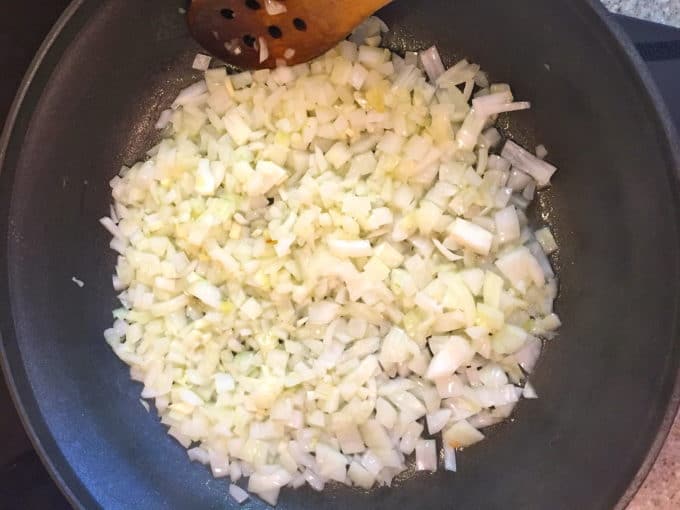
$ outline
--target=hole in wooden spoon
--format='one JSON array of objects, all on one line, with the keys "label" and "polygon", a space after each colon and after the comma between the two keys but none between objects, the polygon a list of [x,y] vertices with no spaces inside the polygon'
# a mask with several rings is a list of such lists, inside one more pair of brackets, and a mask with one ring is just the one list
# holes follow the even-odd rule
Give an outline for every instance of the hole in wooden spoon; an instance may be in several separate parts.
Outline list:
[{"label": "hole in wooden spoon", "polygon": [[293,21],[293,24],[296,29],[300,31],[306,31],[307,27],[306,23],[303,19],[299,18],[295,18]]},{"label": "hole in wooden spoon", "polygon": [[220,10],[220,13],[222,17],[229,20],[234,19],[235,15],[233,10],[226,8]]},{"label": "hole in wooden spoon", "polygon": [[243,36],[243,42],[249,47],[253,48],[255,43],[255,39],[252,35],[248,34],[247,34]]},{"label": "hole in wooden spoon", "polygon": [[245,3],[246,7],[250,8],[248,9],[257,10],[261,8],[261,7],[260,3],[256,0],[246,0]]},{"label": "hole in wooden spoon", "polygon": [[281,38],[283,34],[281,30],[278,26],[274,25],[273,25],[268,27],[268,31],[271,37],[275,38],[276,39]]}]

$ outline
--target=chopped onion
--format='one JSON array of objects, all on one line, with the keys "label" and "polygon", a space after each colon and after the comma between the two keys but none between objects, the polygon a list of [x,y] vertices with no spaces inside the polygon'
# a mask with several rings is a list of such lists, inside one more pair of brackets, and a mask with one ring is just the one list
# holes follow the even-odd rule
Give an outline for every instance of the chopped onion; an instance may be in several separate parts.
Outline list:
[{"label": "chopped onion", "polygon": [[350,41],[356,44],[364,44],[370,37],[379,36],[381,32],[387,32],[388,29],[384,22],[377,17],[371,16],[366,19],[358,26],[355,29],[352,33],[349,38]]},{"label": "chopped onion", "polygon": [[457,471],[457,464],[456,460],[455,449],[445,444],[443,448],[444,454],[444,462],[445,470],[455,472]]},{"label": "chopped onion", "polygon": [[514,191],[520,191],[526,188],[526,186],[532,181],[532,177],[521,171],[516,169],[512,169],[509,178],[506,185]]},{"label": "chopped onion", "polygon": [[532,176],[536,181],[539,187],[549,186],[551,177],[556,172],[556,167],[538,158],[510,140],[507,140],[501,154],[504,158],[511,162],[514,167]]},{"label": "chopped onion", "polygon": [[209,68],[212,57],[200,53],[195,56],[192,66],[192,68],[196,70],[205,71]]},{"label": "chopped onion", "polygon": [[431,47],[419,53],[420,61],[430,81],[434,82],[444,73],[445,69],[436,46],[431,46]]},{"label": "chopped onion", "polygon": [[155,128],[159,130],[164,129],[171,122],[173,113],[172,109],[166,109],[160,115],[158,120],[155,125]]},{"label": "chopped onion", "polygon": [[545,146],[541,144],[536,147],[535,152],[536,157],[540,159],[545,159],[548,155],[548,151]]},{"label": "chopped onion", "polygon": [[522,195],[524,198],[530,201],[534,199],[535,195],[536,188],[536,184],[534,181],[530,181],[524,189]]},{"label": "chopped onion", "polygon": [[310,324],[328,324],[336,317],[341,308],[340,304],[328,301],[321,301],[323,302],[314,303],[309,306],[308,315]]},{"label": "chopped onion", "polygon": [[478,97],[472,100],[474,109],[481,115],[486,117],[503,113],[528,109],[532,106],[527,102],[512,102],[512,95],[503,91],[498,93]]},{"label": "chopped onion", "polygon": [[267,42],[265,38],[263,37],[258,37],[259,47],[259,63],[263,63],[265,61],[269,58],[269,51]]},{"label": "chopped onion", "polygon": [[204,95],[208,90],[206,83],[203,80],[190,85],[181,91],[172,104],[172,108],[176,109],[181,106],[190,104],[198,98]]},{"label": "chopped onion", "polygon": [[487,255],[490,251],[493,240],[493,235],[488,231],[481,227],[461,218],[456,218],[450,230],[452,237],[459,243],[482,255]]},{"label": "chopped onion", "polygon": [[542,344],[540,340],[534,337],[529,337],[523,347],[512,356],[523,369],[528,373],[532,373],[542,349]]},{"label": "chopped onion", "polygon": [[366,489],[370,489],[374,485],[375,481],[375,476],[373,475],[358,462],[355,461],[350,464],[348,471],[348,475],[354,484],[362,488]]},{"label": "chopped onion", "polygon": [[496,234],[500,243],[506,243],[518,239],[520,235],[520,228],[519,221],[516,210],[514,206],[508,206],[496,212],[494,217],[496,229]]},{"label": "chopped onion", "polygon": [[[295,52],[288,47],[275,68],[228,75],[224,68],[208,69],[208,59],[196,57],[195,68],[206,70],[204,79],[184,89],[156,123],[163,137],[144,160],[124,169],[110,182],[114,205],[102,224],[112,236],[110,247],[119,253],[112,282],[122,304],[103,336],[118,357],[130,366],[131,377],[144,385],[140,396],[155,399],[154,409],[191,459],[210,466],[213,477],[248,478],[248,490],[274,505],[283,487],[309,486],[321,491],[330,480],[363,488],[390,484],[407,466],[414,451],[417,470],[437,470],[436,438],[427,436],[442,433],[445,469],[455,471],[455,449],[470,446],[485,437],[478,429],[508,418],[519,398],[536,396],[530,385],[520,386],[540,354],[541,338],[551,338],[561,322],[552,309],[558,285],[546,254],[557,248],[550,230],[537,230],[535,239],[525,213],[537,186],[547,185],[555,168],[508,141],[499,157],[502,135],[493,125],[497,114],[530,106],[514,99],[509,85],[491,83],[478,66],[464,60],[445,70],[436,47],[398,57],[379,45],[384,23],[370,17],[346,40],[313,62],[286,67]],[[287,7],[280,1],[264,2],[268,16],[280,15]],[[261,63],[271,57],[264,36],[255,43]],[[232,484],[230,495],[243,503],[249,494]],[[241,51],[238,39],[224,44],[230,52]]]},{"label": "chopped onion", "polygon": [[271,16],[279,15],[288,11],[284,3],[280,2],[276,0],[264,0],[265,9],[267,13]]},{"label": "chopped onion", "polygon": [[232,497],[240,504],[244,503],[249,498],[249,494],[244,490],[238,486],[233,483],[229,485],[229,493],[231,497]]},{"label": "chopped onion", "polygon": [[427,426],[428,428],[428,432],[432,435],[436,434],[442,430],[446,425],[451,416],[451,411],[448,409],[440,409],[433,413],[426,415]]},{"label": "chopped onion", "polygon": [[436,442],[433,440],[419,440],[416,445],[416,469],[419,471],[425,471],[425,470],[433,472],[437,470],[437,457]]},{"label": "chopped onion", "polygon": [[466,420],[462,420],[457,422],[447,429],[443,434],[443,440],[445,445],[454,449],[464,448],[482,440],[485,436],[483,434],[473,427]]},{"label": "chopped onion", "polygon": [[539,263],[525,246],[521,246],[497,259],[496,264],[497,267],[519,292],[525,293],[529,285],[533,282],[534,285],[541,287],[544,285],[545,277],[542,269]]},{"label": "chopped onion", "polygon": [[482,133],[482,138],[483,136],[485,146],[490,147],[488,148],[493,148],[497,146],[502,142],[502,138],[499,132],[495,127],[491,127],[486,130]]},{"label": "chopped onion", "polygon": [[544,228],[537,230],[535,234],[536,239],[542,248],[544,252],[548,255],[554,252],[559,248],[552,233],[548,227],[544,227]]},{"label": "chopped onion", "polygon": [[449,338],[439,351],[435,354],[428,368],[426,375],[428,379],[435,380],[452,375],[460,366],[470,360],[474,354],[468,341],[462,337],[453,335]]},{"label": "chopped onion", "polygon": [[529,399],[534,399],[538,398],[538,396],[535,390],[531,384],[527,381],[525,384],[522,394],[523,397]]},{"label": "chopped onion", "polygon": [[371,255],[373,251],[370,241],[364,240],[351,240],[328,239],[327,243],[333,254],[339,257],[366,257]]},{"label": "chopped onion", "polygon": [[433,244],[442,255],[449,261],[454,262],[463,258],[463,257],[454,253],[444,246],[440,241],[436,239],[432,239]]},{"label": "chopped onion", "polygon": [[527,247],[533,256],[540,266],[546,278],[550,280],[554,278],[554,273],[550,264],[550,262],[543,249],[538,242],[534,241],[527,244]]}]

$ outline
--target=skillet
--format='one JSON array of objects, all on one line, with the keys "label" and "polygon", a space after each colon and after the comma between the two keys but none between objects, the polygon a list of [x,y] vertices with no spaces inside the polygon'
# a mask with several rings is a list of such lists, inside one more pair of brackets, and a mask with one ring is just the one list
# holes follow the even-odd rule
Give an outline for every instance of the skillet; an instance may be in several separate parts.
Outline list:
[{"label": "skillet", "polygon": [[[285,509],[320,508],[600,509],[625,507],[654,460],[679,404],[678,281],[678,175],[680,152],[668,116],[631,44],[606,19],[604,9],[592,0],[477,0],[400,1],[379,13],[392,29],[387,42],[395,50],[422,49],[435,42],[447,65],[464,56],[482,65],[495,81],[509,81],[519,97],[531,99],[535,108],[501,123],[506,134],[529,147],[538,139],[550,149],[550,159],[561,168],[552,188],[542,193],[533,220],[551,224],[561,248],[555,262],[562,282],[557,307],[564,324],[557,339],[548,345],[533,378],[541,399],[520,402],[513,421],[494,428],[486,441],[459,454],[459,473],[419,474],[367,493],[338,487],[318,494],[310,489],[283,492],[278,506]],[[76,509],[221,509],[238,507],[227,495],[225,480],[213,480],[207,469],[189,462],[183,449],[164,433],[164,427],[138,404],[140,388],[101,338],[116,302],[109,278],[116,258],[97,219],[107,213],[110,196],[108,181],[122,165],[137,161],[159,136],[152,125],[182,87],[199,78],[190,68],[196,48],[178,11],[180,0],[74,0],[39,51],[21,88],[0,142],[0,313],[3,368],[22,418],[42,459]],[[73,275],[87,282],[81,290],[70,281]],[[265,508],[261,501],[251,500],[244,508]]]}]

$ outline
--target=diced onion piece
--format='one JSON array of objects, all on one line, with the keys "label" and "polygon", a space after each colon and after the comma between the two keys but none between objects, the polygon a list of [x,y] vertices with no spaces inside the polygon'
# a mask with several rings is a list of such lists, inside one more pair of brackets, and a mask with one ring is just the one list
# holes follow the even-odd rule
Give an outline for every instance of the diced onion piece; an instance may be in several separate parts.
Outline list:
[{"label": "diced onion piece", "polygon": [[426,373],[426,379],[435,380],[451,375],[463,364],[469,361],[474,356],[474,351],[467,340],[463,337],[454,335],[450,337],[438,352],[434,355]]},{"label": "diced onion piece", "polygon": [[444,73],[445,69],[436,46],[431,46],[431,47],[419,53],[420,61],[430,81],[434,82]]},{"label": "diced onion piece", "polygon": [[513,357],[526,373],[532,373],[542,349],[542,343],[538,338],[532,337],[528,337],[528,338],[521,349],[513,354]]},{"label": "diced onion piece", "polygon": [[327,324],[334,320],[342,307],[337,303],[329,301],[321,301],[310,305],[308,312],[309,322],[312,324]]},{"label": "diced onion piece", "polygon": [[195,56],[192,66],[193,69],[202,71],[206,71],[209,67],[212,57],[200,53]]},{"label": "diced onion piece", "polygon": [[538,263],[541,268],[544,275],[546,279],[552,280],[555,276],[551,266],[550,261],[542,248],[538,242],[532,241],[526,245],[530,252]]},{"label": "diced onion piece", "polygon": [[180,106],[188,104],[194,100],[198,97],[206,93],[209,90],[206,83],[203,79],[187,87],[181,91],[172,104],[172,108],[176,109]]},{"label": "diced onion piece", "polygon": [[541,246],[544,252],[548,255],[554,252],[559,248],[552,233],[548,227],[544,227],[536,231],[535,234],[536,239]]},{"label": "diced onion piece", "polygon": [[351,240],[327,239],[327,243],[333,254],[339,257],[369,257],[373,252],[370,242],[367,240]]},{"label": "diced onion piece", "polygon": [[282,183],[287,177],[287,171],[275,163],[270,161],[258,161],[255,172],[249,181],[247,187],[247,192],[250,196],[263,195],[276,186]]},{"label": "diced onion piece", "polygon": [[424,429],[423,425],[417,422],[413,421],[406,428],[406,430],[402,436],[400,443],[400,451],[407,455],[412,453],[416,446],[418,439],[421,435]]},{"label": "diced onion piece", "polygon": [[536,157],[540,159],[545,159],[548,155],[548,151],[544,145],[541,144],[536,147],[535,152]]},{"label": "diced onion piece", "polygon": [[238,486],[233,483],[229,485],[229,492],[230,496],[236,500],[240,504],[244,503],[249,498],[249,494],[244,490]]},{"label": "diced onion piece", "polygon": [[516,168],[532,176],[536,181],[539,187],[547,187],[550,183],[550,179],[557,169],[556,167],[538,158],[510,140],[507,140],[501,153],[501,156],[508,160]]},{"label": "diced onion piece", "polygon": [[[495,127],[491,127],[486,130],[481,134],[484,140],[485,145],[490,148],[494,148],[500,144],[502,140],[502,138],[499,132]],[[500,161],[501,157],[496,156]]]},{"label": "diced onion piece", "polygon": [[210,167],[210,161],[205,158],[201,158],[199,161],[196,173],[195,184],[195,189],[199,194],[208,195],[213,194],[216,188],[217,183]]},{"label": "diced onion piece", "polygon": [[358,462],[355,461],[350,464],[348,471],[348,474],[353,483],[358,486],[365,489],[370,489],[374,485],[375,481],[375,476],[373,475]]},{"label": "diced onion piece", "polygon": [[432,413],[427,414],[426,417],[428,432],[432,435],[436,434],[444,428],[448,422],[451,416],[451,410],[447,409],[440,409]]},{"label": "diced onion piece", "polygon": [[436,440],[419,440],[416,445],[416,470],[421,471],[425,471],[425,470],[433,472],[437,470],[437,459]]},{"label": "diced onion piece", "polygon": [[494,218],[496,229],[496,234],[500,243],[506,243],[520,238],[520,228],[519,221],[516,210],[514,206],[508,206],[496,212]]},{"label": "diced onion piece", "polygon": [[534,199],[536,190],[536,185],[535,181],[530,181],[524,189],[522,193],[522,196],[526,199],[530,201]]},{"label": "diced onion piece", "polygon": [[545,283],[545,278],[541,267],[538,262],[526,247],[521,246],[506,254],[499,258],[496,262],[496,266],[518,291],[525,293],[529,285],[533,284],[537,286],[542,287]]},{"label": "diced onion piece", "polygon": [[102,217],[99,221],[101,225],[105,227],[114,237],[121,239],[125,239],[125,237],[116,224],[111,218],[107,217]]},{"label": "diced onion piece", "polygon": [[469,151],[473,150],[479,139],[488,117],[482,113],[472,108],[466,117],[461,127],[456,134],[456,140],[460,149],[464,151]]},{"label": "diced onion piece", "polygon": [[347,458],[340,452],[320,442],[316,447],[316,460],[319,466],[319,474],[324,477],[341,482],[345,481],[346,473],[346,467],[348,463]]},{"label": "diced onion piece", "polygon": [[454,449],[458,449],[470,446],[480,441],[484,438],[483,434],[473,427],[466,420],[462,420],[457,422],[443,432],[443,438],[444,444],[449,447]]},{"label": "diced onion piece", "polygon": [[269,58],[269,51],[267,42],[265,38],[263,37],[258,37],[259,47],[259,63],[263,63],[265,61]]},{"label": "diced onion piece", "polygon": [[529,109],[531,106],[529,102],[512,102],[512,94],[507,91],[503,91],[482,96],[477,97],[472,101],[474,109],[481,115],[486,117],[502,113]]},{"label": "diced onion piece", "polygon": [[538,396],[533,386],[528,380],[525,384],[522,394],[523,397],[529,399],[534,399],[538,398]]},{"label": "diced onion piece", "polygon": [[532,178],[527,174],[517,169],[513,169],[510,174],[509,178],[506,185],[514,191],[520,191],[524,189],[531,182]]},{"label": "diced onion piece", "polygon": [[264,0],[265,10],[271,16],[275,16],[287,12],[287,9],[284,3],[276,0]]},{"label": "diced onion piece", "polygon": [[214,308],[219,308],[222,303],[222,294],[218,288],[207,281],[203,280],[199,280],[193,284],[188,288],[188,293],[194,296],[206,304]]},{"label": "diced onion piece", "polygon": [[457,471],[457,465],[456,458],[455,449],[445,444],[443,447],[444,457],[444,462],[445,470],[455,472]]},{"label": "diced onion piece", "polygon": [[275,506],[277,503],[280,491],[279,487],[272,489],[268,490],[264,490],[257,492],[258,496],[266,502],[273,506]]},{"label": "diced onion piece", "polygon": [[449,231],[455,241],[481,255],[488,255],[490,251],[493,240],[493,234],[481,227],[469,221],[457,217]]},{"label": "diced onion piece", "polygon": [[463,259],[463,257],[454,253],[443,245],[440,241],[436,239],[432,239],[433,244],[442,255],[448,260],[452,262]]},{"label": "diced onion piece", "polygon": [[340,448],[343,454],[348,455],[360,453],[366,449],[360,433],[356,425],[352,424],[348,424],[339,428],[337,432],[338,440],[340,444]]},{"label": "diced onion piece", "polygon": [[172,119],[173,110],[167,109],[162,112],[158,120],[155,125],[155,129],[161,130],[168,126]]},{"label": "diced onion piece", "polygon": [[524,344],[528,337],[527,332],[521,328],[507,323],[503,328],[494,335],[492,339],[492,344],[495,351],[501,354],[512,354],[521,348]]}]

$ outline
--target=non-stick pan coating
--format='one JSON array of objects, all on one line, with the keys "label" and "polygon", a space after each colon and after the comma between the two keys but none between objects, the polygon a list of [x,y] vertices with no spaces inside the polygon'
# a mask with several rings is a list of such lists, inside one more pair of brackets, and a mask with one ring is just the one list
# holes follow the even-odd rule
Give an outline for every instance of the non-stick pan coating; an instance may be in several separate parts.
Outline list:
[{"label": "non-stick pan coating", "polygon": [[[283,490],[280,509],[605,509],[624,503],[641,479],[635,477],[643,462],[653,459],[677,403],[678,335],[678,151],[669,139],[667,119],[659,113],[630,52],[608,30],[602,9],[585,0],[439,0],[419,1],[399,0],[381,14],[395,32],[389,37],[394,47],[420,49],[436,42],[448,65],[461,55],[480,63],[497,81],[509,81],[519,98],[533,100],[533,111],[514,115],[508,132],[522,142],[532,144],[536,132],[560,170],[552,189],[542,194],[540,212],[554,228],[561,247],[558,264],[562,284],[558,305],[564,325],[541,359],[534,381],[541,398],[519,404],[514,420],[490,432],[488,440],[459,454],[459,473],[422,474],[368,493],[339,488],[320,492]],[[176,0],[80,0],[73,5],[41,55],[6,138],[7,148],[1,177],[0,298],[5,371],[40,452],[76,507],[116,509],[221,509],[238,507],[227,495],[225,480],[213,480],[207,468],[189,462],[184,451],[137,401],[141,386],[130,381],[127,368],[112,354],[102,337],[116,302],[110,279],[115,259],[97,219],[108,212],[110,180],[123,164],[138,160],[157,137],[153,123],[180,88],[197,77],[189,68],[197,48],[189,39]],[[73,275],[86,283],[81,290],[70,281]],[[252,499],[244,508],[265,507]]]}]

